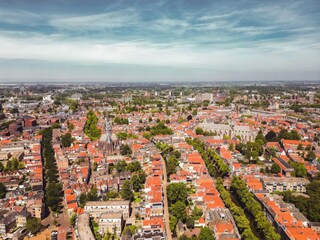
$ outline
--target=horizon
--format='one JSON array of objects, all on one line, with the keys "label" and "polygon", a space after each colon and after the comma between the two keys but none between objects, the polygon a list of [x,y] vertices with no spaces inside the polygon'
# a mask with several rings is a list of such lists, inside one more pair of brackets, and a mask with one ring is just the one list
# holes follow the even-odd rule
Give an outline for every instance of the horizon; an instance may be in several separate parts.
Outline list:
[{"label": "horizon", "polygon": [[248,82],[289,81],[320,81],[320,2],[316,0],[297,1],[299,0],[258,2],[252,0],[239,2],[227,1],[222,2],[205,0],[195,2],[186,0],[174,1],[163,0],[155,2],[145,0],[129,1],[124,0],[111,3],[100,0],[89,1],[71,1],[65,2],[61,0],[46,2],[38,0],[27,1],[0,1],[0,83],[39,82],[43,81],[79,83],[90,82],[105,83],[120,82],[151,82],[155,83],[190,82]]}]

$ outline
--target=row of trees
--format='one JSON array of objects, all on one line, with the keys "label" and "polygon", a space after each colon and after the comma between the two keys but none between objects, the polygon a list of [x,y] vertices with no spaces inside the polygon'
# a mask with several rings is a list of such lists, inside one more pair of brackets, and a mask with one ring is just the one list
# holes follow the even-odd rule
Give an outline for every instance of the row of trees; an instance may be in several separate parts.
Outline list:
[{"label": "row of trees", "polygon": [[151,136],[162,135],[172,135],[173,133],[172,129],[166,126],[164,122],[162,121],[160,121],[160,122],[150,128],[150,134]]},{"label": "row of trees", "polygon": [[232,189],[234,193],[237,198],[254,218],[254,222],[257,229],[264,237],[264,239],[269,240],[280,240],[281,238],[274,227],[267,219],[263,211],[261,206],[254,198],[253,194],[249,192],[249,191],[246,186],[246,183],[238,177],[234,177],[232,181]]},{"label": "row of trees", "polygon": [[128,125],[129,123],[128,119],[126,118],[115,117],[114,119],[114,123],[118,125]]},{"label": "row of trees", "polygon": [[140,162],[136,161],[133,161],[128,164],[125,160],[120,160],[113,166],[109,166],[109,173],[114,169],[116,169],[118,173],[125,172],[123,171],[137,172],[141,170],[142,168]]},{"label": "row of trees", "polygon": [[51,144],[52,138],[52,128],[47,128],[43,130],[42,135],[42,143],[43,153],[45,172],[45,178],[47,182],[47,186],[46,190],[45,199],[47,205],[51,210],[52,211],[59,211],[60,205],[62,199],[63,191],[62,193],[63,188],[61,183],[59,183],[58,178],[58,171],[55,157],[54,156],[54,151]]},{"label": "row of trees", "polygon": [[167,186],[167,195],[169,207],[170,215],[170,221],[169,219],[170,227],[171,231],[175,233],[176,226],[179,220],[183,223],[186,223],[187,217],[186,209],[188,202],[187,200],[188,192],[186,185],[183,183],[172,183]]},{"label": "row of trees", "polygon": [[186,141],[189,145],[191,145],[199,152],[203,159],[210,175],[213,177],[223,177],[227,176],[230,172],[229,166],[225,163],[221,157],[212,149],[211,148],[207,149],[206,148],[204,143],[200,140],[195,138],[193,139],[187,138]]},{"label": "row of trees", "polygon": [[195,224],[195,220],[197,220],[202,217],[203,213],[204,212],[196,207],[192,210],[191,214],[187,214],[187,210],[186,210],[189,204],[188,199],[187,201],[188,193],[189,191],[184,183],[171,183],[171,184],[167,186],[167,194],[169,206],[170,216],[170,221],[169,219],[170,227],[171,231],[175,233],[176,226],[179,221],[186,224],[187,228],[192,229],[193,229]]},{"label": "row of trees", "polygon": [[118,139],[122,140],[126,140],[131,138],[136,139],[139,137],[137,135],[125,132],[119,132],[115,135],[119,138]]},{"label": "row of trees", "polygon": [[98,127],[97,129],[98,118],[96,114],[91,110],[90,110],[87,115],[87,119],[84,127],[84,131],[87,136],[92,140],[96,140],[100,138],[101,134],[101,131]]},{"label": "row of trees", "polygon": [[210,136],[214,136],[218,134],[215,133],[210,131],[206,131],[202,128],[201,127],[197,127],[195,130],[196,134],[199,135]]},{"label": "row of trees", "polygon": [[300,140],[301,138],[301,137],[297,131],[293,130],[289,132],[289,131],[285,129],[281,129],[279,133],[278,134],[271,130],[265,135],[265,139],[269,142],[274,142],[282,140],[280,139],[295,140]]},{"label": "row of trees", "polygon": [[166,164],[166,169],[168,177],[169,176],[174,173],[176,173],[177,167],[178,167],[180,162],[181,154],[178,150],[175,150],[173,146],[165,143],[157,142],[156,146],[161,152]]},{"label": "row of trees", "polygon": [[244,210],[236,205],[232,200],[230,196],[230,193],[224,188],[221,177],[220,179],[218,177],[216,186],[220,193],[220,195],[223,200],[225,204],[230,210],[235,220],[235,222],[238,228],[241,235],[242,239],[247,240],[258,240],[258,239],[253,233],[250,227],[250,222],[245,215]]},{"label": "row of trees", "polygon": [[26,166],[24,166],[24,162],[20,162],[17,158],[13,158],[13,159],[8,161],[5,167],[4,166],[1,161],[0,164],[0,172],[4,172],[15,171],[21,169],[22,169]]},{"label": "row of trees", "polygon": [[295,171],[294,172],[294,176],[297,177],[306,177],[307,175],[307,169],[306,169],[304,164],[300,162],[295,162],[291,160],[289,160],[288,163],[291,167],[293,167]]},{"label": "row of trees", "polygon": [[7,190],[3,183],[0,182],[0,199],[4,198],[6,195]]}]

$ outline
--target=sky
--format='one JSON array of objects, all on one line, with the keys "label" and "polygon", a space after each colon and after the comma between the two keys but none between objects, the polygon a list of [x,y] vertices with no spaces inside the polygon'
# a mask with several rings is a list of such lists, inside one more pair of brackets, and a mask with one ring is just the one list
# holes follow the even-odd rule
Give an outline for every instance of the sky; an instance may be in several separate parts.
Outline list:
[{"label": "sky", "polygon": [[29,81],[49,82],[54,81],[146,81],[150,82],[173,81],[255,81],[282,80],[320,80],[320,0],[274,0],[262,1],[236,0],[79,0],[0,0],[0,82]]}]

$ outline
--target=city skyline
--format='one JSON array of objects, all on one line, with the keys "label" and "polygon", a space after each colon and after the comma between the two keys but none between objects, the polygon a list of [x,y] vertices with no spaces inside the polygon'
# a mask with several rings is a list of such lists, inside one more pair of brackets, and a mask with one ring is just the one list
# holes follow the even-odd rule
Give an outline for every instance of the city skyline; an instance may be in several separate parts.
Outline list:
[{"label": "city skyline", "polygon": [[235,3],[231,1],[163,1],[119,1],[112,3],[96,0],[94,1],[28,1],[4,1],[0,3],[0,82],[31,80],[38,81],[49,79],[53,80],[88,81],[230,81],[245,80],[249,81],[272,80],[320,80],[320,49],[319,18],[320,3],[316,1],[270,1],[266,2],[242,1]]}]

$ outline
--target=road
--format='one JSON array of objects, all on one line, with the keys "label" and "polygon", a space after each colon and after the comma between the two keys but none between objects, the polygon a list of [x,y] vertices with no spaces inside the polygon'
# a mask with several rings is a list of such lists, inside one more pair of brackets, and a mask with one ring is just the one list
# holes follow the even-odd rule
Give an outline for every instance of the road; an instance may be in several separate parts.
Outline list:
[{"label": "road", "polygon": [[169,211],[167,195],[167,178],[166,165],[164,160],[161,156],[161,158],[163,169],[163,175],[164,179],[163,184],[164,202],[164,216],[166,232],[166,239],[168,240],[172,240],[172,234],[170,229],[169,218]]}]

